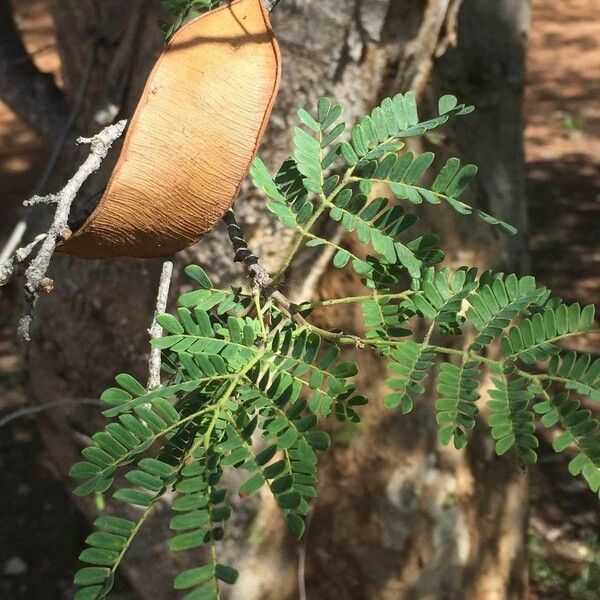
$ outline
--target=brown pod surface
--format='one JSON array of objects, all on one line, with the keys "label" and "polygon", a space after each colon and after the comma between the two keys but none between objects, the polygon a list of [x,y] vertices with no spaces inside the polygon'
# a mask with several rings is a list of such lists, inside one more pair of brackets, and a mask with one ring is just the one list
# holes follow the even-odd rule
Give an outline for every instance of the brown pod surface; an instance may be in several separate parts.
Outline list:
[{"label": "brown pod surface", "polygon": [[257,151],[272,110],[280,79],[281,63],[278,46],[261,0],[235,0],[230,3],[190,21],[172,37],[152,71],[128,128],[120,155],[99,204],[81,228],[69,239],[58,246],[58,250],[84,258],[145,257],[167,256],[196,242],[218,222],[231,205]]}]

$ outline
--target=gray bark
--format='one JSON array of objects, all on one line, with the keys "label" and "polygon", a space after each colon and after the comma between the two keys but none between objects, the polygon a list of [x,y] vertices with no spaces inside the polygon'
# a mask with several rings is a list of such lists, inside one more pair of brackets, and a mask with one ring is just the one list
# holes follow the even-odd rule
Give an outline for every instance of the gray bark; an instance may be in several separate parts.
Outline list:
[{"label": "gray bark", "polygon": [[[525,62],[531,7],[529,0],[464,0],[458,24],[458,43],[438,61],[433,82],[435,89],[441,93],[454,93],[464,101],[476,105],[476,111],[469,118],[465,127],[461,124],[452,125],[461,129],[452,136],[461,156],[467,161],[475,162],[481,168],[473,195],[477,205],[495,216],[516,226],[520,233],[515,237],[497,236],[485,253],[484,264],[515,270],[524,274],[530,269],[527,245],[527,207],[525,187],[524,152],[524,110]],[[466,231],[472,224],[462,222],[461,237],[474,237]],[[479,238],[487,234],[479,232]]]},{"label": "gray bark", "polygon": [[[463,598],[467,590],[488,590],[481,598],[521,597],[508,591],[512,570],[517,580],[525,567],[511,559],[523,550],[522,517],[513,526],[509,521],[525,504],[523,481],[508,460],[492,459],[489,447],[477,444],[467,456],[436,448],[431,410],[424,405],[407,419],[383,411],[378,404],[385,375],[379,360],[367,364],[362,382],[373,403],[364,413],[365,427],[352,432],[351,442],[337,445],[324,460],[319,498],[306,544],[309,596],[317,598]],[[284,73],[280,96],[261,154],[274,168],[289,151],[296,107],[313,107],[318,97],[327,94],[347,107],[348,121],[368,110],[380,97],[410,87],[422,87],[436,51],[445,44],[448,22],[439,11],[457,3],[383,0],[282,0],[272,18],[283,51]],[[39,316],[28,358],[32,390],[41,401],[98,395],[118,372],[129,371],[145,379],[148,324],[151,320],[160,264],[153,261],[90,262],[59,256],[54,265],[55,293],[39,302]],[[67,92],[73,94],[84,65],[90,27],[109,32],[110,43],[101,48],[79,127],[84,133],[94,132],[99,98],[105,98],[107,75],[119,82],[121,115],[129,115],[160,46],[154,4],[145,3],[136,44],[128,43],[127,61],[123,59],[126,31],[118,25],[132,21],[119,0],[53,0]],[[297,597],[297,546],[291,541],[270,499],[261,498],[259,503],[238,501],[232,539],[224,544],[225,561],[231,558],[241,571],[240,581],[232,593],[234,598],[276,600]],[[166,550],[169,511],[165,505],[146,527],[128,562],[128,574],[142,598],[174,598],[169,575],[188,557],[174,556]],[[63,473],[75,459],[80,441],[96,431],[99,423],[95,409],[83,408],[52,412],[43,423],[44,435]],[[255,251],[268,269],[277,263],[288,239],[263,209],[263,201],[247,192],[237,204],[237,215]],[[205,265],[218,281],[229,282],[240,276],[224,228],[219,228],[199,244],[176,258],[174,292],[181,287],[180,266],[193,261]],[[478,538],[479,523],[488,519],[498,545],[491,547]],[[287,285],[299,287],[309,274],[306,260],[292,272]],[[322,284],[343,294],[348,285],[328,273]],[[82,504],[87,514],[94,515],[92,503]],[[493,479],[480,483],[492,469]]]}]

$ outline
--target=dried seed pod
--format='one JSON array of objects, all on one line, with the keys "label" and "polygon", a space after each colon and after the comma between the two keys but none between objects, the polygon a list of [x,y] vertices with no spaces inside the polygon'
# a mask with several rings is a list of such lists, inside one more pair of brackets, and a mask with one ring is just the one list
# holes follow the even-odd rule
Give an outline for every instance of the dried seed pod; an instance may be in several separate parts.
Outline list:
[{"label": "dried seed pod", "polygon": [[256,153],[270,116],[280,80],[281,62],[278,46],[261,0],[235,0],[188,23],[172,37],[151,73],[128,129],[119,158],[97,207],[80,229],[57,246],[59,251],[85,258],[142,257],[167,256],[196,242],[218,222],[231,205]]}]

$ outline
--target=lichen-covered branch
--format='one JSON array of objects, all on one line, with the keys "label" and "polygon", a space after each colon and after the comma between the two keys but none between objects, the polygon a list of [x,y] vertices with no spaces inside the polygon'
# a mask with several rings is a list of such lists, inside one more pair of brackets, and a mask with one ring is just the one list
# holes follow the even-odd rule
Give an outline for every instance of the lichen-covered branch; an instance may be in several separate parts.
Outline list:
[{"label": "lichen-covered branch", "polygon": [[31,242],[25,246],[16,250],[12,255],[0,263],[0,286],[5,285],[13,277],[18,266],[24,262],[39,243],[46,238],[46,234],[40,234]]},{"label": "lichen-covered branch", "polygon": [[[25,271],[26,310],[19,323],[18,332],[21,339],[28,341],[33,312],[40,292],[49,293],[53,288],[53,281],[46,275],[58,241],[69,237],[73,234],[68,227],[68,219],[71,206],[84,182],[99,168],[114,141],[122,135],[127,122],[123,120],[109,126],[91,138],[79,138],[78,143],[89,144],[91,148],[90,154],[78,170],[61,191],[51,195],[52,201],[56,202],[56,209],[53,221],[37,254]],[[39,203],[43,201],[40,197],[34,197],[28,202],[33,203]]]},{"label": "lichen-covered branch", "polygon": [[[163,328],[156,320],[156,316],[166,311],[167,304],[170,285],[173,269],[173,262],[167,259],[162,266],[158,289],[154,316],[151,327],[148,331],[152,340],[163,336]],[[150,391],[160,386],[161,351],[159,347],[151,347],[148,366],[149,366],[149,375],[147,387]]]}]

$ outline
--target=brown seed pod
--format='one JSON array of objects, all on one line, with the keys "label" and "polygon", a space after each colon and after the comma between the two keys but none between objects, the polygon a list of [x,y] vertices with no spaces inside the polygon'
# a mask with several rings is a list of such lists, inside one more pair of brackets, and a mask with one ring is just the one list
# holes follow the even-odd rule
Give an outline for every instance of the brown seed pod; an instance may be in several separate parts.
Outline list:
[{"label": "brown seed pod", "polygon": [[152,71],[128,128],[120,155],[101,200],[86,222],[68,239],[58,245],[57,250],[84,258],[147,257],[167,256],[196,242],[218,222],[231,205],[257,151],[271,113],[281,75],[280,53],[262,0],[236,0],[197,18],[183,26],[171,39]]}]

